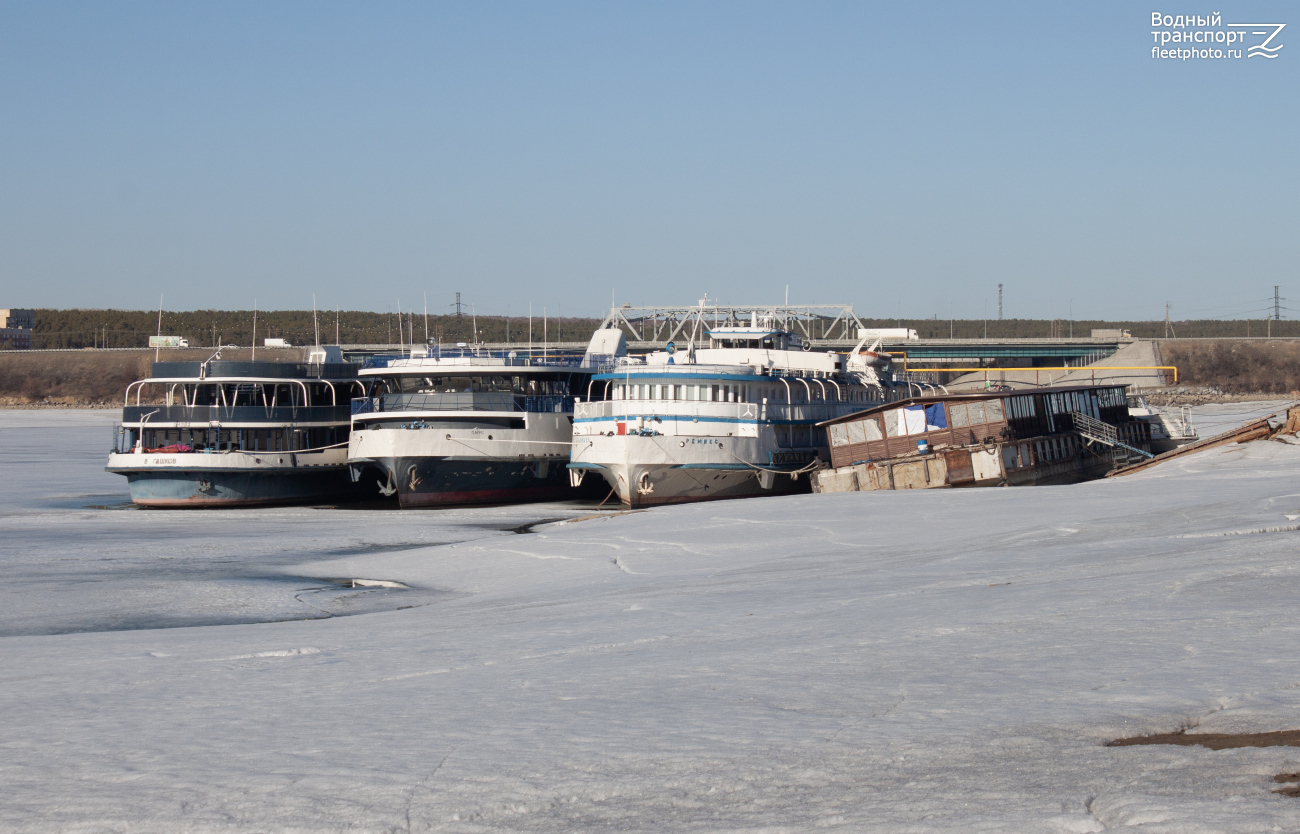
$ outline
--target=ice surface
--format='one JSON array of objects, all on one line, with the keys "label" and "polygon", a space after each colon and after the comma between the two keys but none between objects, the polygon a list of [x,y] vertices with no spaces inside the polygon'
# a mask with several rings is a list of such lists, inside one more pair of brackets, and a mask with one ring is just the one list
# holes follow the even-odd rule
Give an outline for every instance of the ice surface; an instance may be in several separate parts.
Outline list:
[{"label": "ice surface", "polygon": [[[0,413],[0,563],[10,580],[0,593],[0,828],[28,830],[767,831],[1242,831],[1300,831],[1300,800],[1273,795],[1273,774],[1300,769],[1300,749],[1105,748],[1110,738],[1191,727],[1209,733],[1300,728],[1299,567],[1293,514],[1300,510],[1300,448],[1269,442],[1224,446],[1123,478],[1067,487],[850,493],[701,504],[542,526],[525,536],[507,530],[537,519],[589,514],[589,509],[557,506],[401,513],[311,509],[156,512],[83,508],[123,503],[123,479],[101,472],[111,414]],[[404,583],[356,593],[423,594],[416,607],[307,620],[291,589],[349,577]]]}]

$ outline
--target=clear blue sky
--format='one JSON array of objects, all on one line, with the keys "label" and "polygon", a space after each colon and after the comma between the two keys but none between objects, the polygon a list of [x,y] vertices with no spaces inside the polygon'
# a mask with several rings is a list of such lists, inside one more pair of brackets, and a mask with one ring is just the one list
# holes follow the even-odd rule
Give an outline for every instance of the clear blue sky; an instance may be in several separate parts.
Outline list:
[{"label": "clear blue sky", "polygon": [[[1300,306],[1297,151],[1300,7],[1289,3],[1187,4],[765,3],[67,3],[0,3],[0,306],[150,308],[164,292],[167,309],[309,307],[389,310],[397,303],[445,311],[458,290],[479,312],[600,315],[610,302],[691,304],[706,291],[726,302],[797,302],[848,302],[868,316],[977,318],[995,313],[996,283],[1005,283],[1007,317],[1067,317],[1084,318],[1161,318],[1168,300],[1178,318],[1261,313],[1275,283]],[[1151,12],[1192,10],[1233,22],[1287,22],[1278,59],[1185,61],[1152,59]]]}]

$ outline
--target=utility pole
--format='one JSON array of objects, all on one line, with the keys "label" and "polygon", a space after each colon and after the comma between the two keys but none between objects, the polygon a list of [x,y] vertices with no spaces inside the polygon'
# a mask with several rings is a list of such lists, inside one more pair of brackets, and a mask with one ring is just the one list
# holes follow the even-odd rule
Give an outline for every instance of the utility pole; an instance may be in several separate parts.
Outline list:
[{"label": "utility pole", "polygon": [[456,299],[455,303],[456,311],[455,315],[458,317],[462,317],[461,302],[461,293],[457,292],[455,295]]},{"label": "utility pole", "polygon": [[1271,320],[1280,320],[1280,309],[1279,286],[1275,284],[1274,288],[1273,307],[1273,311],[1269,321],[1267,333],[1269,338],[1271,338]]},{"label": "utility pole", "polygon": [[1165,332],[1165,338],[1169,338],[1170,334],[1173,329],[1170,317],[1170,303],[1166,301]]},{"label": "utility pole", "polygon": [[[161,337],[161,321],[163,309],[163,294],[160,293],[160,303],[158,319],[158,336]],[[156,345],[155,362],[159,361],[160,349],[160,341]]]},{"label": "utility pole", "polygon": [[1003,318],[1003,283],[998,283],[998,319],[1000,322]]}]

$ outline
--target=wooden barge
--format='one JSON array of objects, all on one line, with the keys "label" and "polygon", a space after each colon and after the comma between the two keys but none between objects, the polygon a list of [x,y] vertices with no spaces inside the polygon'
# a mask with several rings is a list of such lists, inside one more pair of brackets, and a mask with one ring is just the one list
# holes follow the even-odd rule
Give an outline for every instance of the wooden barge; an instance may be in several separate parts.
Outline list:
[{"label": "wooden barge", "polygon": [[898,489],[1067,483],[1104,477],[1111,469],[1151,457],[1151,423],[1130,418],[1124,384],[1070,386],[972,394],[940,394],[904,399],[817,424],[827,433],[832,467],[812,474],[814,492],[839,492]]}]

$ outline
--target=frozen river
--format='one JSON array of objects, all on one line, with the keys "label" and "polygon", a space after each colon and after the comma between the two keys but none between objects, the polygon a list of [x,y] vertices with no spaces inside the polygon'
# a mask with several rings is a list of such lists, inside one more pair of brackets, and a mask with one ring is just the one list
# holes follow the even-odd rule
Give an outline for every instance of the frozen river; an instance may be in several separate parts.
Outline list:
[{"label": "frozen river", "polygon": [[[1300,800],[1272,794],[1274,774],[1300,770],[1298,748],[1103,747],[1113,737],[1167,731],[1248,732],[1300,728],[1300,625],[1300,448],[1267,441],[1212,450],[1121,479],[1066,487],[861,493],[724,502],[529,526],[594,515],[590,506],[550,505],[428,512],[312,509],[147,512],[128,508],[123,478],[102,472],[113,413],[0,411],[0,660],[0,829],[100,831],[860,830],[955,831],[1300,831]],[[1245,404],[1196,409],[1202,436],[1278,408]],[[407,587],[352,587],[357,578]]]}]

